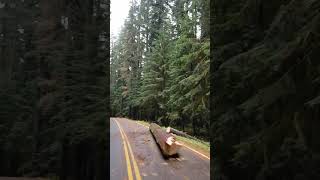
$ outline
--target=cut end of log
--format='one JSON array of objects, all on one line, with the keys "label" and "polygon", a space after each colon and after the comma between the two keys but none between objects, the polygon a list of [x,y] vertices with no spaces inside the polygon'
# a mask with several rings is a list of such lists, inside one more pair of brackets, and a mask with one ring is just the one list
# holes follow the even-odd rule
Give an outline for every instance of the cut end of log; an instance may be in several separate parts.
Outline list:
[{"label": "cut end of log", "polygon": [[166,143],[169,145],[173,145],[171,144],[175,143],[175,141],[173,137],[168,137],[170,138],[167,138]]},{"label": "cut end of log", "polygon": [[165,131],[158,125],[154,123],[152,123],[149,128],[161,150],[162,153],[166,156],[170,156],[176,154],[178,154],[177,153],[181,146],[181,144],[175,140],[175,138],[172,134]]}]

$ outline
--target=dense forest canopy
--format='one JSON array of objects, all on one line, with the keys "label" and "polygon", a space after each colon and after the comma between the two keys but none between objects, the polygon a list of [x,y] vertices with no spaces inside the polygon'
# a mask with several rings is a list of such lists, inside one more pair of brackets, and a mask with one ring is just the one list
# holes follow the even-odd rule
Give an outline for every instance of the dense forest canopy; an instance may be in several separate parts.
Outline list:
[{"label": "dense forest canopy", "polygon": [[108,116],[109,86],[109,57],[109,0],[40,0],[0,0],[0,176],[58,176],[62,179],[105,179],[107,173],[106,148],[107,144],[106,121]]},{"label": "dense forest canopy", "polygon": [[109,115],[152,121],[164,126],[171,126],[208,140],[211,134],[211,178],[215,180],[243,179],[252,180],[280,180],[320,179],[320,143],[319,138],[320,114],[320,35],[320,0],[213,0],[132,0],[125,24],[115,39],[109,39],[109,0],[0,0],[0,176],[51,176],[61,180],[108,179],[108,137],[106,130]]},{"label": "dense forest canopy", "polygon": [[194,135],[199,135],[208,137],[209,131],[209,53],[210,46],[209,39],[209,0],[133,0],[127,18],[123,27],[117,38],[112,42],[111,49],[111,65],[110,69],[111,81],[111,109],[112,116],[127,116],[136,119],[142,119],[156,122],[166,126],[174,126],[187,131],[191,131]]},{"label": "dense forest canopy", "polygon": [[249,180],[287,180],[320,179],[320,145],[319,136],[320,118],[319,114],[320,106],[320,35],[320,0],[215,0],[211,5],[211,41],[213,45],[210,51],[212,55],[211,68],[211,87],[210,92],[211,108],[212,144],[213,149],[211,179],[218,180],[244,179]]}]

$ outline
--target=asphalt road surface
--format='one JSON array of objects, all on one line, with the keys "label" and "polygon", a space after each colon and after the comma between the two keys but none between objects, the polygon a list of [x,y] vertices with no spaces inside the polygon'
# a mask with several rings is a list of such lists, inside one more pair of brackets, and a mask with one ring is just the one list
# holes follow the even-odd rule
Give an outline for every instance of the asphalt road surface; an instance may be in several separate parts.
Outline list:
[{"label": "asphalt road surface", "polygon": [[123,118],[110,118],[110,166],[111,180],[142,180],[140,179],[152,180],[210,180],[210,158],[200,154],[195,151],[184,146],[179,151],[178,156],[167,159],[163,157],[160,150],[148,128],[134,121]]}]

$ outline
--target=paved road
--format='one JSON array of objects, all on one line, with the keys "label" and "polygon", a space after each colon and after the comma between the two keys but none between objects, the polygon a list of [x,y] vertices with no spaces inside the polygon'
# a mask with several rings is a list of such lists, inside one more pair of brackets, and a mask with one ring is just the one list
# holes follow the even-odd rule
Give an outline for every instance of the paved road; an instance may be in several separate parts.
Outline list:
[{"label": "paved road", "polygon": [[148,128],[131,120],[123,118],[110,118],[110,157],[111,159],[110,164],[111,180],[138,180],[142,179],[149,180],[181,180],[210,180],[210,161],[208,158],[204,157],[185,147],[182,147],[179,151],[178,157],[166,159],[163,157]]}]

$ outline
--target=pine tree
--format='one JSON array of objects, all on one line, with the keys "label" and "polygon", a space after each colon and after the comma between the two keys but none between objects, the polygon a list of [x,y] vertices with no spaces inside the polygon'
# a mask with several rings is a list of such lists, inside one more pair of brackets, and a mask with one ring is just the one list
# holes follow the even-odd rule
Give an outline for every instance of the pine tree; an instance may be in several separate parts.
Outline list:
[{"label": "pine tree", "polygon": [[[109,99],[109,90],[108,35],[109,1],[105,0],[68,1],[63,0],[58,3],[49,0],[39,1],[31,1],[7,0],[0,2],[0,97],[0,127],[1,131],[0,136],[0,175],[7,176],[18,176],[22,175],[37,176],[55,175],[63,179],[79,179],[79,177],[86,179],[104,179],[106,175],[106,154],[107,138],[105,130],[109,109],[108,105]],[[90,169],[93,171],[87,171],[83,169]]]},{"label": "pine tree", "polygon": [[127,116],[136,119],[146,119],[150,121],[156,121],[160,124],[174,126],[179,128],[192,127],[194,134],[196,128],[201,130],[198,134],[205,137],[209,132],[209,117],[208,108],[209,84],[208,80],[209,74],[209,52],[208,27],[206,24],[208,21],[208,8],[205,8],[209,1],[190,0],[192,1],[156,0],[147,0],[149,1],[134,2],[128,15],[128,18],[113,48],[111,68],[113,72],[112,79],[112,104],[113,114]]},{"label": "pine tree", "polygon": [[165,91],[168,85],[168,67],[170,48],[169,38],[169,34],[164,29],[164,27],[160,30],[158,39],[154,42],[154,46],[151,51],[149,55],[146,57],[146,61],[143,73],[143,84],[141,88],[141,100],[143,107],[149,106],[153,108],[149,110],[155,113],[151,115],[156,121],[163,122],[167,125],[167,118],[166,113],[167,111],[166,102],[168,99],[168,95]]}]

